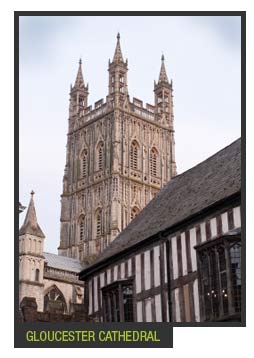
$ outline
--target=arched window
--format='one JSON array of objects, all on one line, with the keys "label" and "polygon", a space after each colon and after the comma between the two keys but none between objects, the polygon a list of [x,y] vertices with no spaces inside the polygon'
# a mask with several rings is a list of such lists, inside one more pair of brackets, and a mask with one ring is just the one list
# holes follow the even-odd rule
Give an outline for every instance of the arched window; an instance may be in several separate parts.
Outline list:
[{"label": "arched window", "polygon": [[96,237],[100,237],[102,233],[102,210],[100,209],[98,210],[97,210],[95,219],[96,225]]},{"label": "arched window", "polygon": [[97,151],[97,168],[98,170],[102,170],[103,168],[103,156],[104,152],[103,147],[103,142],[101,142],[98,144]]},{"label": "arched window", "polygon": [[139,146],[137,142],[135,141],[133,141],[131,145],[130,158],[130,165],[131,169],[137,170],[138,168],[138,162],[139,150]]},{"label": "arched window", "polygon": [[140,210],[136,207],[133,207],[131,211],[131,220],[132,220],[138,215],[139,211]]},{"label": "arched window", "polygon": [[35,281],[38,282],[39,280],[39,273],[40,273],[39,269],[36,269],[35,272]]},{"label": "arched window", "polygon": [[65,312],[67,311],[67,307],[66,302],[62,293],[54,284],[46,293],[44,296],[44,311],[56,311],[54,310]]},{"label": "arched window", "polygon": [[80,241],[83,241],[85,238],[85,216],[82,216],[80,219],[80,223],[79,227],[80,233],[79,231],[80,237]]},{"label": "arched window", "polygon": [[154,148],[152,148],[150,154],[150,174],[153,176],[158,176],[158,153],[156,149]]},{"label": "arched window", "polygon": [[82,152],[81,161],[81,173],[83,178],[85,178],[87,176],[88,172],[87,154],[87,150],[86,149]]}]

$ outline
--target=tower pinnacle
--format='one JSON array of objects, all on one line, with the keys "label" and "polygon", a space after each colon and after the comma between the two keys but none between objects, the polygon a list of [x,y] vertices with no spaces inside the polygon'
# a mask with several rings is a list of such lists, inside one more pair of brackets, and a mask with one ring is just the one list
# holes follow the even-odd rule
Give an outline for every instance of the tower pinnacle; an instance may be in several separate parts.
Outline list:
[{"label": "tower pinnacle", "polygon": [[159,80],[158,82],[168,82],[168,79],[165,66],[164,62],[165,60],[164,54],[162,54],[161,61],[161,67],[160,71]]},{"label": "tower pinnacle", "polygon": [[115,51],[113,59],[113,62],[124,62],[121,50],[120,41],[120,34],[118,31],[117,38],[117,42]]},{"label": "tower pinnacle", "polygon": [[74,87],[77,88],[84,88],[85,86],[83,77],[82,68],[82,61],[80,57],[79,62],[79,66],[75,82]]},{"label": "tower pinnacle", "polygon": [[34,195],[34,191],[31,191],[31,197],[30,201],[26,215],[24,222],[19,232],[19,234],[20,236],[26,234],[28,234],[44,238],[45,236],[42,231],[37,221],[36,213],[34,203],[33,197]]}]

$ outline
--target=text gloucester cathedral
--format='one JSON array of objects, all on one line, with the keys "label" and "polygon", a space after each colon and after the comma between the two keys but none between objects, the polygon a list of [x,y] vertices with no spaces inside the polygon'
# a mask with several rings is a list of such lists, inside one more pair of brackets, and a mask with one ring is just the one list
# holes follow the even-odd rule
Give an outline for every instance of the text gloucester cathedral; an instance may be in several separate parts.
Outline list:
[{"label": "text gloucester cathedral", "polygon": [[69,315],[78,307],[82,307],[85,319],[90,321],[187,322],[218,321],[241,321],[241,139],[236,141],[196,166],[180,175],[176,175],[172,81],[168,81],[163,56],[158,82],[154,84],[155,105],[147,104],[136,98],[131,101],[128,93],[127,62],[122,57],[119,33],[114,56],[108,67],[109,77],[107,97],[96,102],[94,108],[88,105],[88,88],[83,79],[81,60],[75,83],[70,92],[69,125],[66,159],[61,200],[61,231],[58,255],[44,252],[43,245],[45,237],[37,221],[34,204],[33,193],[20,234],[20,270],[19,275],[21,308],[27,298],[36,299],[38,312],[49,312],[57,307],[62,313],[62,317]]}]

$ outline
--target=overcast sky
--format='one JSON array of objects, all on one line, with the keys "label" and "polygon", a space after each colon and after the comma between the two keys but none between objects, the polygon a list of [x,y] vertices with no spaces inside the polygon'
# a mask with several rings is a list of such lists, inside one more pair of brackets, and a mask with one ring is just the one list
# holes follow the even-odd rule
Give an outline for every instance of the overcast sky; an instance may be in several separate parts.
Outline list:
[{"label": "overcast sky", "polygon": [[[69,88],[76,78],[79,56],[83,61],[83,71],[85,82],[89,82],[89,105],[107,95],[108,73],[108,59],[113,57],[117,32],[121,33],[121,45],[124,58],[128,58],[128,84],[130,97],[140,98],[145,103],[153,103],[153,81],[158,80],[161,54],[164,53],[168,78],[173,79],[174,89],[175,137],[176,145],[176,158],[178,174],[190,168],[229,144],[241,135],[240,130],[241,119],[240,114],[241,77],[240,68],[240,17],[76,17],[21,17],[20,22],[20,177],[20,200],[26,207],[29,202],[31,189],[35,191],[35,204],[39,223],[46,237],[45,250],[56,253],[60,238],[60,199],[65,161],[65,153],[67,137]],[[25,212],[20,215],[20,224],[24,221]]]}]

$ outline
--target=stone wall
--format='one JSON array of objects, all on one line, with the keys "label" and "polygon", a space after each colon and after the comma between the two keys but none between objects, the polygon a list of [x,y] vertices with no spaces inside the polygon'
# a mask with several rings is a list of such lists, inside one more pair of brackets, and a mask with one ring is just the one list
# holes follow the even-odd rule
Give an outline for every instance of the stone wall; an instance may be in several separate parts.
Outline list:
[{"label": "stone wall", "polygon": [[86,319],[86,317],[83,304],[74,304],[73,307],[74,312],[71,314],[65,314],[61,311],[60,307],[54,306],[51,307],[50,311],[46,312],[41,312],[37,311],[37,305],[35,297],[24,297],[20,305],[19,318],[19,322],[81,322],[92,321]]}]

